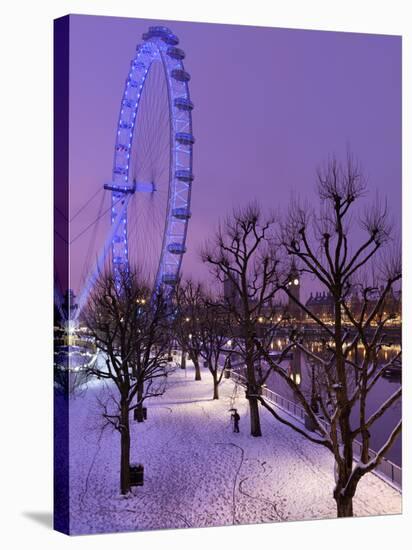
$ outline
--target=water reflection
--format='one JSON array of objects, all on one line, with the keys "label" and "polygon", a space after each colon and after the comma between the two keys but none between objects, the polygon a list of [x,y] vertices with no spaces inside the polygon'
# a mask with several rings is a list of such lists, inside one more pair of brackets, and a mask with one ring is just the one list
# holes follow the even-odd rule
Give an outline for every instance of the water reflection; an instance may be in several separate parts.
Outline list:
[{"label": "water reflection", "polygon": [[[323,371],[316,362],[316,360],[299,349],[296,349],[280,364],[300,388],[305,397],[311,404],[313,409],[319,411],[317,392]],[[366,406],[367,417],[372,414],[394,393],[401,383],[400,369],[386,377],[381,377],[368,394]],[[379,450],[401,417],[401,400],[399,399],[391,408],[387,410],[381,418],[376,421],[371,430],[371,449]],[[292,390],[279,376],[272,372],[265,381],[268,388],[294,402],[299,403]],[[315,355],[322,357],[327,357],[331,355],[332,341],[308,339],[304,341],[304,346]],[[392,359],[394,359],[401,349],[400,343],[394,343],[383,348],[378,357],[378,363],[382,366]],[[398,437],[391,449],[386,453],[386,458],[401,466],[402,462],[401,437]],[[288,340],[284,338],[276,338],[270,346],[274,357],[286,347]],[[351,361],[360,362],[365,356],[365,350],[361,344],[347,355]],[[357,427],[359,416],[358,407],[354,407],[352,418],[352,426]],[[352,378],[352,391],[357,383],[357,371],[351,368]],[[266,370],[264,364],[262,370]]]}]

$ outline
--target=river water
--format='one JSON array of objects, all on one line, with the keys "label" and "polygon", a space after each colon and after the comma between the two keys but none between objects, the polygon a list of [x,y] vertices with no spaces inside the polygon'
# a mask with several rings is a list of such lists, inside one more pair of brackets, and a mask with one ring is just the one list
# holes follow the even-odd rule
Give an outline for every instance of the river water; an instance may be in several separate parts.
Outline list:
[{"label": "river water", "polygon": [[[308,361],[304,353],[295,351],[290,358],[286,359],[282,364],[287,372],[294,378],[307,398],[310,398],[312,388],[313,364]],[[376,451],[380,449],[401,417],[402,413],[402,404],[400,398],[391,408],[386,411],[382,417],[377,420],[371,429],[371,448]],[[400,376],[392,379],[381,377],[369,394],[367,399],[366,408],[367,417],[374,413],[398,388],[401,383]],[[298,403],[292,391],[287,384],[274,373],[271,373],[266,382],[267,387],[291,401]],[[389,451],[385,455],[387,459],[400,466],[402,465],[402,438],[400,434]],[[391,359],[399,350],[399,345],[395,344],[391,348],[383,349],[381,361],[385,362]],[[274,352],[280,352],[286,345],[286,340],[280,338],[273,341],[272,348]],[[311,351],[316,353],[320,351],[321,343],[313,340],[304,343]],[[359,416],[357,407],[354,407],[352,419],[352,428],[357,427]],[[362,358],[364,352],[361,347],[358,351],[358,358]]]}]

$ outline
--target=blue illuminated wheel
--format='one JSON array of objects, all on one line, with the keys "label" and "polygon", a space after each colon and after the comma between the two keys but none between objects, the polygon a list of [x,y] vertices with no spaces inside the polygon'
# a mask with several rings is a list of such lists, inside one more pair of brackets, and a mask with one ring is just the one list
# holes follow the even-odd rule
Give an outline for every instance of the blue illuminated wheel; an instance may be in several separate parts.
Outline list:
[{"label": "blue illuminated wheel", "polygon": [[188,85],[190,78],[183,65],[184,53],[178,46],[178,39],[167,27],[150,27],[148,32],[143,35],[144,42],[138,46],[126,80],[117,127],[112,182],[104,187],[111,192],[111,262],[115,277],[123,271],[135,268],[154,290],[162,289],[169,296],[178,280],[183,255],[186,250],[187,227],[191,214],[190,209],[191,187],[193,179],[192,166],[192,152],[194,141],[192,133],[192,108]]}]

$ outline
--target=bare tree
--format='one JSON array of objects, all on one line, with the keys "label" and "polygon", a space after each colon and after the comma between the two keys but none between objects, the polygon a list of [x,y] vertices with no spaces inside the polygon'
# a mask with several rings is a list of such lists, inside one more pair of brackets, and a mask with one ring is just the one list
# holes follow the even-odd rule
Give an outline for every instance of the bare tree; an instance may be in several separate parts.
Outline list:
[{"label": "bare tree", "polygon": [[259,319],[271,305],[275,294],[278,289],[275,283],[278,267],[275,242],[273,234],[274,224],[274,217],[264,218],[257,203],[252,203],[242,209],[234,210],[218,230],[213,241],[207,244],[202,251],[202,259],[211,266],[217,280],[228,287],[223,306],[232,317],[236,325],[238,346],[237,347],[246,365],[247,381],[247,396],[249,403],[252,436],[262,436],[258,404],[261,388],[256,372],[256,359],[258,355],[254,337],[259,329]]},{"label": "bare tree", "polygon": [[[353,500],[360,478],[376,468],[401,431],[401,421],[396,425],[375,457],[370,459],[370,431],[376,422],[401,396],[401,387],[371,413],[367,414],[370,393],[387,368],[400,360],[400,353],[394,353],[387,362],[382,361],[382,348],[390,343],[387,330],[393,316],[387,305],[392,292],[401,277],[400,253],[393,246],[386,205],[378,200],[371,204],[359,218],[363,236],[360,241],[353,228],[354,209],[366,191],[359,165],[349,156],[344,166],[333,159],[318,174],[318,193],[321,200],[321,208],[317,214],[293,201],[282,227],[281,235],[283,248],[299,267],[301,273],[309,273],[331,294],[333,302],[332,322],[328,323],[297,298],[285,278],[281,286],[309,320],[317,326],[325,341],[322,352],[317,354],[305,344],[305,340],[295,333],[279,359],[275,361],[257,339],[256,344],[273,372],[283,380],[294,393],[295,397],[305,410],[313,431],[304,430],[280,416],[262,396],[259,401],[276,418],[312,441],[329,449],[334,455],[336,484],[333,495],[337,505],[337,516],[353,516]],[[290,349],[300,349],[316,366],[315,388],[307,395],[283,369],[281,360]],[[380,258],[378,271],[372,261],[392,246],[392,255]],[[354,458],[355,441],[360,441],[361,451],[359,459]],[[326,422],[322,422],[316,413],[318,405]],[[358,345],[364,348],[363,357],[357,354]]]},{"label": "bare tree", "polygon": [[201,285],[189,280],[180,283],[176,290],[175,297],[177,307],[177,311],[174,326],[174,334],[182,350],[182,362],[187,351],[193,362],[195,369],[195,381],[201,381],[201,373],[199,360],[201,343],[198,336],[199,332],[198,327],[200,314],[203,300],[202,299],[203,290]]},{"label": "bare tree", "polygon": [[[221,303],[214,301],[210,296],[204,295],[201,302],[202,306],[199,314],[197,338],[200,344],[200,354],[207,366],[212,376],[213,382],[213,399],[219,399],[219,385],[222,379],[224,371],[228,367],[231,353],[227,344],[229,336],[231,332],[230,328],[231,316],[228,312],[221,308]],[[226,358],[222,363],[222,357]]]},{"label": "bare tree", "polygon": [[104,402],[100,400],[104,420],[120,433],[121,444],[120,463],[120,489],[122,494],[126,494],[130,489],[130,427],[129,420],[130,412],[141,406],[144,399],[164,394],[167,359],[166,355],[168,343],[165,329],[166,315],[166,307],[162,296],[158,294],[151,298],[148,288],[135,273],[123,272],[116,275],[110,273],[102,274],[96,283],[83,314],[83,320],[94,339],[104,359],[104,366],[97,362],[90,370],[90,374],[109,382],[109,398]]}]

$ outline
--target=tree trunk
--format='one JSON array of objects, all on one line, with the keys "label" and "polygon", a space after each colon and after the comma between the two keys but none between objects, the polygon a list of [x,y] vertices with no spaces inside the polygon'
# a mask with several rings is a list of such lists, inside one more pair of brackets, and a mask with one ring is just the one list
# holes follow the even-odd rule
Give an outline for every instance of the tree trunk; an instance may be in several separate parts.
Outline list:
[{"label": "tree trunk", "polygon": [[367,429],[362,432],[362,444],[361,461],[366,464],[369,460],[370,456],[369,455],[369,451],[370,433]]},{"label": "tree trunk", "polygon": [[172,356],[172,343],[171,341],[168,347],[167,355],[167,359],[168,361],[172,361],[173,357]]},{"label": "tree trunk", "polygon": [[255,437],[262,436],[259,411],[257,397],[249,397],[250,419],[251,431],[251,435]]},{"label": "tree trunk", "polygon": [[120,431],[121,437],[121,445],[120,468],[120,486],[121,494],[127,494],[130,490],[130,440],[129,417],[128,404],[121,403],[121,427]]},{"label": "tree trunk", "polygon": [[334,306],[335,334],[334,338],[336,373],[338,385],[335,393],[339,412],[339,423],[341,443],[343,448],[342,457],[342,463],[339,473],[339,489],[334,496],[338,506],[338,517],[349,517],[353,515],[352,506],[352,501],[353,495],[341,494],[341,490],[347,486],[352,471],[353,461],[352,431],[350,422],[351,408],[349,403],[348,394],[347,372],[345,365],[345,358],[343,354],[343,346],[344,342],[340,296],[342,296],[342,287],[340,283],[335,285],[334,296]]},{"label": "tree trunk", "polygon": [[213,399],[219,399],[218,385],[219,385],[218,383],[216,374],[215,373],[211,376],[213,376]]},{"label": "tree trunk", "polygon": [[340,496],[335,496],[335,500],[337,504],[337,517],[353,517],[353,498],[351,497],[344,496],[338,495]]},{"label": "tree trunk", "polygon": [[193,361],[195,369],[195,381],[200,381],[201,379],[201,373],[198,355],[194,353],[193,357]]},{"label": "tree trunk", "polygon": [[137,395],[137,407],[138,413],[143,422],[143,400],[144,386],[143,382],[139,382],[138,384]]},{"label": "tree trunk", "polygon": [[246,357],[247,379],[248,380],[247,389],[247,397],[249,401],[250,416],[251,436],[258,437],[262,436],[261,426],[260,421],[259,406],[257,398],[257,394],[259,389],[256,380],[255,366],[253,358],[253,344],[251,338],[247,342],[247,346],[249,350]]},{"label": "tree trunk", "polygon": [[186,353],[183,349],[182,351],[181,362],[180,368],[183,369],[187,368],[186,367]]},{"label": "tree trunk", "polygon": [[356,490],[357,484],[353,478],[351,480],[351,474],[352,468],[351,463],[346,463],[342,461],[339,467],[335,461],[335,474],[336,486],[333,495],[337,505],[337,517],[353,517],[353,500]]}]

